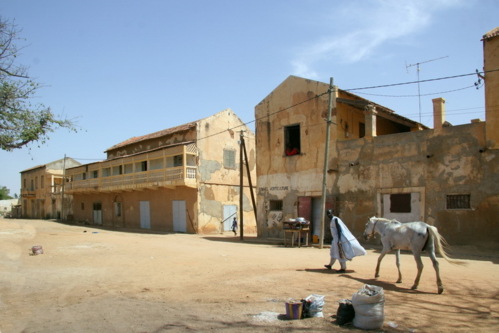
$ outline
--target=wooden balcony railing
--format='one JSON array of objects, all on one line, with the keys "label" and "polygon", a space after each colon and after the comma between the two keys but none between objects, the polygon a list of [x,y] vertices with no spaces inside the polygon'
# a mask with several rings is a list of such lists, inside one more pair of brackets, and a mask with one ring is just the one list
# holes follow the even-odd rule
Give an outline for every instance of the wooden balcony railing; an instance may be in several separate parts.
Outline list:
[{"label": "wooden balcony railing", "polygon": [[67,184],[66,189],[69,193],[73,192],[100,191],[114,191],[140,189],[163,187],[172,187],[181,186],[196,187],[196,174],[197,168],[190,166],[177,167],[147,171],[125,174],[103,177],[80,180],[75,180]]}]

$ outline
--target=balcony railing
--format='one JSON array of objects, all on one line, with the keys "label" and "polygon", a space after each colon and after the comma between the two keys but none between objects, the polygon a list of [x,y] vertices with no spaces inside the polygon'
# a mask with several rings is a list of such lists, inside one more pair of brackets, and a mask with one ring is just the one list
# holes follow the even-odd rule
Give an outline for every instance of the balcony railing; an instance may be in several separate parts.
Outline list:
[{"label": "balcony railing", "polygon": [[110,176],[80,180],[75,180],[69,183],[66,188],[70,192],[99,191],[114,191],[140,189],[163,187],[170,187],[181,186],[196,187],[196,167],[188,166],[177,167],[147,171],[125,174]]}]

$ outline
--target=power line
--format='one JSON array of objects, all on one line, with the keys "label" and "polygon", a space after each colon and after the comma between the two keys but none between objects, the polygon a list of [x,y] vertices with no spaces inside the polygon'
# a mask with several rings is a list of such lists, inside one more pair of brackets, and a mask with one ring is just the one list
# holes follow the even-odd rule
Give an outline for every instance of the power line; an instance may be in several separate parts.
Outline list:
[{"label": "power line", "polygon": [[476,88],[475,84],[470,86],[465,87],[452,90],[445,91],[432,93],[413,95],[391,95],[377,94],[373,94],[362,92],[357,93],[357,94],[373,96],[384,97],[404,98],[409,97],[414,97],[427,96],[436,95],[454,92],[465,90],[465,89]]},{"label": "power line", "polygon": [[495,69],[493,70],[485,71],[479,72],[481,71],[477,71],[473,73],[463,74],[451,76],[429,79],[417,81],[413,81],[398,83],[382,85],[374,86],[363,87],[359,88],[343,89],[341,90],[350,91],[363,90],[370,89],[374,89],[388,87],[404,85],[422,83],[442,80],[451,79],[469,76],[480,75],[487,73],[499,71],[499,69]]}]

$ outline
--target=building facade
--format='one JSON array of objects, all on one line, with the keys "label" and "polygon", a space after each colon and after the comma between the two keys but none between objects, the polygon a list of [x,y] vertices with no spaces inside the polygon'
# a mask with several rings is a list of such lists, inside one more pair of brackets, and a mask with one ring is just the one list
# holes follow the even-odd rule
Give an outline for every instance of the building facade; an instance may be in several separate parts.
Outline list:
[{"label": "building facade", "polygon": [[66,168],[77,166],[82,164],[68,156],[62,159],[21,171],[21,196],[20,200],[21,208],[23,218],[49,219],[64,219],[71,214],[71,207],[72,197],[68,193],[64,193],[66,183],[63,182],[63,177]]},{"label": "building facade", "polygon": [[[327,189],[326,208],[333,207],[353,233],[360,236],[369,217],[376,215],[404,222],[422,220],[438,227],[449,242],[456,244],[496,242],[499,235],[499,197],[498,102],[499,72],[491,70],[499,69],[498,56],[499,34],[497,28],[484,36],[485,65],[486,121],[474,120],[465,125],[447,126],[445,119],[445,100],[441,98],[434,99],[434,129],[429,129],[386,108],[336,88],[332,95],[334,99],[326,177]],[[282,237],[282,221],[300,216],[312,220],[312,235],[319,235],[326,135],[326,113],[328,109],[328,84],[291,76],[255,107],[258,187],[257,203],[259,236],[270,238]],[[287,147],[294,147],[293,155],[288,153]]]},{"label": "building facade", "polygon": [[242,130],[245,140],[250,174],[255,177],[255,157],[254,134],[237,116],[232,110],[227,109],[209,117],[183,125],[127,140],[108,149],[106,161],[83,165],[67,170],[72,179],[68,191],[74,196],[73,205],[74,220],[92,224],[131,229],[147,229],[168,232],[200,233],[205,234],[219,233],[229,230],[233,217],[240,218],[242,212],[244,221],[244,231],[252,233],[256,231],[256,226],[247,171],[243,172],[243,207],[240,207],[240,165],[238,157],[240,150],[240,134]]}]

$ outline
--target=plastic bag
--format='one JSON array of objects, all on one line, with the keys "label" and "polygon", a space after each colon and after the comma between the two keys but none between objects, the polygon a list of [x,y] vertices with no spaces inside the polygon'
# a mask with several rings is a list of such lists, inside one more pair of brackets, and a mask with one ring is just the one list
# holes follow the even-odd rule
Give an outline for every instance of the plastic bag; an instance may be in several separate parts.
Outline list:
[{"label": "plastic bag", "polygon": [[355,315],[355,311],[352,304],[352,301],[348,299],[343,299],[339,301],[339,306],[337,310],[336,316],[336,320],[339,326],[349,323],[353,321]]},{"label": "plastic bag", "polygon": [[325,302],[324,298],[326,296],[312,294],[314,295],[310,295],[303,300],[304,307],[303,310],[303,315],[305,318],[310,317],[324,317],[323,314],[323,309]]},{"label": "plastic bag", "polygon": [[384,319],[384,293],[383,288],[376,286],[366,284],[356,293],[352,297],[352,304],[355,311],[355,316],[353,320],[353,323],[355,327],[363,329],[378,329],[382,327]]}]

